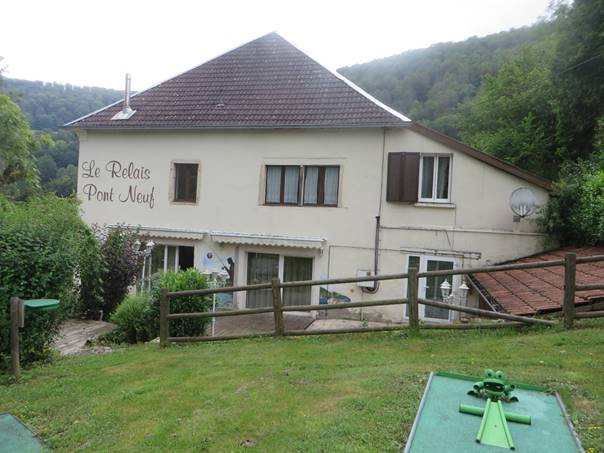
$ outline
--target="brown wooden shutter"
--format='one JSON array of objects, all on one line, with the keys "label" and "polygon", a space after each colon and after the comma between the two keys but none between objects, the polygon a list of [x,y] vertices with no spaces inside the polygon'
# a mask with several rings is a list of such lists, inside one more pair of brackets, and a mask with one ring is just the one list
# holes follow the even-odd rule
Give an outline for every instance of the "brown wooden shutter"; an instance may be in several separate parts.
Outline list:
[{"label": "brown wooden shutter", "polygon": [[418,199],[419,167],[420,157],[419,153],[388,153],[387,195],[387,201],[412,202],[416,202]]}]

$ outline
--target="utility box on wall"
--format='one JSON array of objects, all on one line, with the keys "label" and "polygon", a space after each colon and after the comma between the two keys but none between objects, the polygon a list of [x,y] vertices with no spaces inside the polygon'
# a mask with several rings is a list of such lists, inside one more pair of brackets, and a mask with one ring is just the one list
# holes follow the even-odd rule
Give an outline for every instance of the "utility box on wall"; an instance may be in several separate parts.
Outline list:
[{"label": "utility box on wall", "polygon": [[[364,288],[374,289],[375,282],[371,281],[365,281],[363,282],[357,282],[357,286]],[[357,273],[357,277],[367,277],[374,276],[374,275],[373,271],[367,270],[358,270]]]}]

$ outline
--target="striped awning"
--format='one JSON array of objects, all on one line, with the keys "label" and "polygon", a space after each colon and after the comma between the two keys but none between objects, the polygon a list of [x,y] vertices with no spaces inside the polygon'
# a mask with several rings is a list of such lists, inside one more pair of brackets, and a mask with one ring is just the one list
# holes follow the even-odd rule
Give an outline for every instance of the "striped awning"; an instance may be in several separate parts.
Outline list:
[{"label": "striped awning", "polygon": [[154,226],[136,225],[123,225],[113,224],[108,227],[115,227],[119,226],[133,230],[137,230],[141,235],[156,238],[175,239],[198,240],[202,240],[208,232],[204,230],[195,230],[176,228]]},{"label": "striped awning", "polygon": [[214,242],[226,244],[256,245],[301,248],[322,249],[326,239],[313,237],[301,237],[273,235],[229,232],[211,232],[211,238]]}]

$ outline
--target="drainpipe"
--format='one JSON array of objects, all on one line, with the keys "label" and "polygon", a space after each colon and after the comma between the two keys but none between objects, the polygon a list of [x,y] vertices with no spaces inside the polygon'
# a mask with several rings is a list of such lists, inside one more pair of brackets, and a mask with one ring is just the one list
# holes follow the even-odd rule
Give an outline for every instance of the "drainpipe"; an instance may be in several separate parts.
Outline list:
[{"label": "drainpipe", "polygon": [[[375,217],[376,223],[375,233],[374,254],[374,268],[373,272],[375,276],[378,274],[379,255],[379,251],[380,229],[381,228],[380,221],[380,217],[379,215]],[[371,294],[375,294],[379,289],[379,281],[374,281],[374,288],[362,288],[363,292]]]},{"label": "drainpipe", "polygon": [[[382,155],[380,173],[380,185],[378,205],[378,214],[375,218],[376,222],[374,252],[374,275],[378,275],[379,253],[379,247],[381,223],[380,223],[382,207],[382,201],[384,194],[384,174],[386,153],[385,152],[386,128],[383,128],[382,133]],[[362,288],[362,292],[371,294],[375,294],[379,289],[379,281],[374,281],[374,288]]]}]

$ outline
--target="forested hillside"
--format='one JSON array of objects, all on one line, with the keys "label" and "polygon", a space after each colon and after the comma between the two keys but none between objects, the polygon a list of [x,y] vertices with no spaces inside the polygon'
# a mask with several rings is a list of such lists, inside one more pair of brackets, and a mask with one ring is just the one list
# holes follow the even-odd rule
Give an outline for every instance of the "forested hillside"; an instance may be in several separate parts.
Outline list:
[{"label": "forested hillside", "polygon": [[122,93],[118,91],[109,89],[92,87],[82,87],[37,81],[31,81],[7,78],[2,81],[1,89],[8,94],[19,105],[26,115],[33,130],[57,131],[60,126],[66,123],[116,101],[121,98]]},{"label": "forested hillside", "polygon": [[59,128],[66,123],[120,99],[123,94],[118,91],[104,88],[84,87],[5,78],[0,81],[0,91],[7,94],[20,106],[33,130],[37,132],[38,141],[33,151],[39,172],[41,186],[45,190],[63,196],[67,196],[75,191],[77,180],[78,147],[77,138],[72,132]]},{"label": "forested hillside", "polygon": [[503,63],[525,46],[548,39],[556,29],[552,22],[543,22],[533,26],[499,33],[480,38],[474,37],[462,42],[436,44],[424,49],[415,50],[362,64],[342,68],[337,71],[345,76],[383,102],[419,122],[442,131],[453,137],[459,138],[459,133],[450,115],[461,102],[475,96],[485,76],[497,74]]}]

